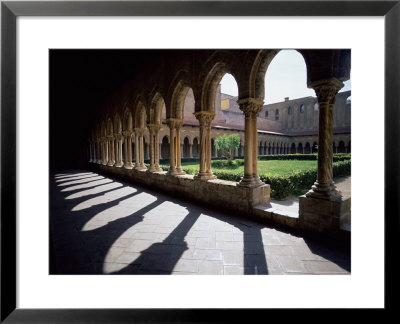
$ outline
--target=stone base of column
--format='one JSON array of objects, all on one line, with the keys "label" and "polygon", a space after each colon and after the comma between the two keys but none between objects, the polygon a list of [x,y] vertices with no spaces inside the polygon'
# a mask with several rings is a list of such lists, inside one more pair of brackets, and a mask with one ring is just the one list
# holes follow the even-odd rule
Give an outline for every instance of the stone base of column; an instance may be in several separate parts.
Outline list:
[{"label": "stone base of column", "polygon": [[110,161],[106,164],[109,166],[114,166],[115,162],[116,161]]},{"label": "stone base of column", "polygon": [[311,190],[306,193],[306,197],[310,197],[318,199],[330,200],[331,201],[339,199],[342,197],[341,192],[336,189],[336,187],[333,182],[329,183],[323,184],[316,182],[315,182]]},{"label": "stone base of column", "polygon": [[177,175],[182,175],[186,174],[185,171],[182,170],[182,168],[176,168],[175,170]]},{"label": "stone base of column", "polygon": [[117,162],[114,166],[119,168],[123,166],[122,162]]},{"label": "stone base of column", "polygon": [[164,171],[159,167],[154,167],[156,166],[151,167],[151,165],[147,170],[147,172],[154,173],[159,173]]},{"label": "stone base of column", "polygon": [[107,162],[106,161],[102,161],[102,165],[107,165]]},{"label": "stone base of column", "polygon": [[299,226],[304,229],[313,231],[324,232],[335,232],[339,231],[341,223],[344,223],[350,219],[351,207],[351,198],[349,197],[344,199],[338,198],[335,200],[327,200],[304,195],[299,197]]},{"label": "stone base of column", "polygon": [[97,160],[96,163],[98,164],[102,164],[102,160]]},{"label": "stone base of column", "polygon": [[146,170],[148,169],[144,166],[140,165],[135,165],[134,169],[139,171]]},{"label": "stone base of column", "polygon": [[245,175],[238,184],[238,186],[248,187],[253,188],[259,187],[265,185],[265,183],[260,180],[259,176],[247,176]]},{"label": "stone base of column", "polygon": [[171,166],[167,172],[167,176],[168,175],[174,176],[179,174],[178,173],[176,169],[174,167],[172,170]]},{"label": "stone base of column", "polygon": [[126,169],[132,169],[133,167],[133,166],[132,162],[125,162],[123,167]]},{"label": "stone base of column", "polygon": [[199,172],[198,174],[194,176],[194,179],[197,180],[201,180],[205,181],[210,180],[217,179],[217,175],[216,177],[212,172]]}]

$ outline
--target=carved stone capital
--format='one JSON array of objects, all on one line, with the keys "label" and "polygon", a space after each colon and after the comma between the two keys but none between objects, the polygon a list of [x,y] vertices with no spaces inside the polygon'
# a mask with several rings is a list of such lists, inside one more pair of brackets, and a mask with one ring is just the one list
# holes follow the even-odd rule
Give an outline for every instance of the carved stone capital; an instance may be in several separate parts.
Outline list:
[{"label": "carved stone capital", "polygon": [[114,138],[117,140],[121,140],[122,138],[122,134],[118,133],[114,133]]},{"label": "carved stone capital", "polygon": [[148,124],[147,126],[150,132],[158,133],[161,127],[161,125],[159,124]]},{"label": "carved stone capital", "polygon": [[173,129],[179,129],[182,125],[182,120],[180,119],[174,118],[170,118],[166,120],[166,122],[169,128],[171,129],[175,128]]},{"label": "carved stone capital", "polygon": [[332,105],[335,103],[335,99],[338,92],[344,85],[341,81],[335,78],[321,80],[313,82],[309,85],[309,87],[314,89],[316,93],[318,99],[318,103],[321,104],[328,104]]},{"label": "carved stone capital", "polygon": [[135,134],[138,136],[144,136],[145,130],[147,129],[143,128],[135,128]]},{"label": "carved stone capital", "polygon": [[244,98],[246,99],[241,99],[236,102],[240,105],[239,106],[240,110],[244,113],[245,117],[255,118],[260,111],[262,110],[263,106],[264,103],[262,99],[250,98]]},{"label": "carved stone capital", "polygon": [[133,131],[131,130],[126,130],[121,133],[126,137],[128,137],[132,135],[133,133]]},{"label": "carved stone capital", "polygon": [[112,135],[108,135],[107,138],[109,140],[114,140],[114,136]]},{"label": "carved stone capital", "polygon": [[211,123],[215,116],[215,113],[206,111],[202,111],[198,112],[195,112],[194,114],[196,118],[197,119],[198,119],[201,126],[205,126],[208,127],[212,124]]}]

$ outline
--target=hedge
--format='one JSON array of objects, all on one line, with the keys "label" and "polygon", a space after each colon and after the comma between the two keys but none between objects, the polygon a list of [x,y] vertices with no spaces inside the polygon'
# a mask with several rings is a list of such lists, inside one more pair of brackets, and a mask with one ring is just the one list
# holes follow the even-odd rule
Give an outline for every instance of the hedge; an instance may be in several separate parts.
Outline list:
[{"label": "hedge", "polygon": [[[317,169],[312,169],[314,170],[297,171],[285,176],[270,176],[266,174],[260,174],[260,179],[265,183],[270,184],[271,192],[271,197],[277,199],[283,199],[290,195],[300,195],[306,190],[310,189],[316,180],[317,176]],[[333,163],[333,177],[340,177],[351,175],[351,160],[347,159],[347,156],[339,157],[345,160]],[[227,180],[236,182],[240,181],[243,175],[240,171],[235,173],[216,170],[212,170],[218,179]],[[235,165],[243,163],[243,160],[237,159],[230,162],[226,160],[215,161],[211,162],[213,166],[228,164],[235,168]],[[197,171],[190,169],[186,169],[183,165],[183,170],[188,174],[193,174]],[[169,165],[160,165],[165,172],[169,169]]]}]

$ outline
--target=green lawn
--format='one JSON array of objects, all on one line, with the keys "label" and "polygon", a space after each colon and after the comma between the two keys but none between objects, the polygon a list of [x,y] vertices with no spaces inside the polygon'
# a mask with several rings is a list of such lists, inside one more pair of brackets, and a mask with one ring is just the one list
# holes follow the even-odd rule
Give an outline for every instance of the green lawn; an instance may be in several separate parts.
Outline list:
[{"label": "green lawn", "polygon": [[[258,160],[258,173],[267,175],[272,176],[282,176],[290,174],[296,171],[300,171],[313,169],[317,168],[317,160],[272,160],[262,161]],[[199,168],[198,162],[183,162],[182,167],[187,173],[191,174],[195,174],[198,172]],[[229,173],[237,173],[239,172],[243,174],[244,170],[244,166],[240,166],[235,168],[224,168],[212,167],[212,170],[219,171],[223,171]],[[162,166],[168,167],[168,165],[164,165]]]}]

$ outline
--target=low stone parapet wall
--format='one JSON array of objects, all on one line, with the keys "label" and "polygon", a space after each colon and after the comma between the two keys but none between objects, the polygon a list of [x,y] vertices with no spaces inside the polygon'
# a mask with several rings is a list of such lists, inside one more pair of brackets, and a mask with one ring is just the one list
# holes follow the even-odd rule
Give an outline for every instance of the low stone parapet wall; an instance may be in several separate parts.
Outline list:
[{"label": "low stone parapet wall", "polygon": [[120,167],[112,167],[104,165],[93,164],[94,168],[99,171],[120,179],[124,181],[141,184],[176,196],[192,200],[207,206],[213,206],[228,209],[249,215],[253,215],[253,207],[256,205],[269,203],[270,199],[270,187],[267,183],[260,187],[252,188],[240,186],[235,182],[217,179],[209,180],[204,180],[194,179],[194,175],[177,175],[175,176],[169,175],[165,172],[154,173],[143,170],[127,169]]}]

